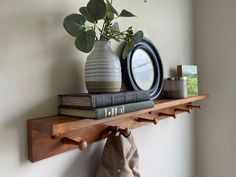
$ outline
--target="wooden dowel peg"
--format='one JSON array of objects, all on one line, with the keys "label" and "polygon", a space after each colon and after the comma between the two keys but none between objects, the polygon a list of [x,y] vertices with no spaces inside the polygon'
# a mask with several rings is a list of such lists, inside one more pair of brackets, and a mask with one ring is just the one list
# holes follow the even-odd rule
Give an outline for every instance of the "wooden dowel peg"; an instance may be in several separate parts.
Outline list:
[{"label": "wooden dowel peg", "polygon": [[63,139],[61,140],[63,144],[70,144],[77,145],[80,150],[85,150],[88,146],[87,142],[83,140],[78,140],[80,141],[66,137],[63,137],[65,138],[61,138]]},{"label": "wooden dowel peg", "polygon": [[187,109],[179,108],[175,108],[175,111],[178,111],[191,113],[191,109]]},{"label": "wooden dowel peg", "polygon": [[201,109],[201,106],[197,105],[187,105],[188,108],[193,109]]},{"label": "wooden dowel peg", "polygon": [[127,137],[131,134],[131,130],[128,128],[123,129],[117,126],[109,126],[107,129],[108,133],[111,132],[110,135],[112,133],[116,134],[119,133],[126,137]]},{"label": "wooden dowel peg", "polygon": [[138,118],[134,120],[138,121],[136,122],[150,122],[156,125],[158,123],[158,119],[156,118],[152,119]]},{"label": "wooden dowel peg", "polygon": [[52,139],[56,139],[60,137],[58,134],[56,135],[51,136]]},{"label": "wooden dowel peg", "polygon": [[120,129],[118,130],[120,134],[121,134],[126,137],[130,136],[131,132],[130,129],[126,128],[124,129]]},{"label": "wooden dowel peg", "polygon": [[176,114],[174,114],[176,113],[172,114],[161,112],[160,113],[159,111],[158,116],[165,116],[174,117],[172,118],[176,119]]}]

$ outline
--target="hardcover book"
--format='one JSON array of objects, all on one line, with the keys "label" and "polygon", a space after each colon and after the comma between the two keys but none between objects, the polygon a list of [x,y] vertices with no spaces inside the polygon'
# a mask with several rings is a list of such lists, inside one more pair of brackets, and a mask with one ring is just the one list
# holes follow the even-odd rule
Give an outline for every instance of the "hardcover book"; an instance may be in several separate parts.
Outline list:
[{"label": "hardcover book", "polygon": [[177,68],[178,76],[181,77],[187,77],[188,97],[197,96],[198,94],[198,83],[197,70],[197,66],[195,65],[178,65]]},{"label": "hardcover book", "polygon": [[142,101],[144,102],[131,103],[122,105],[106,107],[102,108],[92,109],[91,110],[85,109],[67,108],[63,107],[59,107],[59,113],[60,115],[77,117],[84,118],[97,119],[101,119],[115,116],[131,112],[137,111],[143,109],[150,108],[154,106],[154,102],[152,101]]},{"label": "hardcover book", "polygon": [[136,102],[145,101],[149,100],[149,92],[147,91],[131,91],[127,92],[112,93],[106,94],[97,94],[79,93],[75,94],[59,95],[59,105],[65,107],[75,107],[79,108],[92,109],[117,105]]}]

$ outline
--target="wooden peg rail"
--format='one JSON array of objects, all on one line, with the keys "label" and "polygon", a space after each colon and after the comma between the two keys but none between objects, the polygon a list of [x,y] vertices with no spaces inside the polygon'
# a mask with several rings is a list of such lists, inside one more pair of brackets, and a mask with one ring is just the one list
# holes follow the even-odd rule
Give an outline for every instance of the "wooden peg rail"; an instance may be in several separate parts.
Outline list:
[{"label": "wooden peg rail", "polygon": [[177,118],[177,114],[185,112],[190,113],[192,109],[200,109],[200,106],[194,105],[193,103],[207,98],[209,95],[200,95],[198,96],[184,99],[168,100],[156,100],[153,108],[146,109],[109,118],[99,120],[85,119],[81,119],[64,116],[53,116],[41,118],[32,119],[28,120],[28,136],[29,158],[30,162],[35,162],[67,151],[71,150],[76,148],[81,150],[86,149],[88,145],[94,142],[108,137],[110,133],[111,127],[118,127],[119,132],[124,134],[132,129],[143,126],[147,124],[158,124],[158,121],[170,117]]}]

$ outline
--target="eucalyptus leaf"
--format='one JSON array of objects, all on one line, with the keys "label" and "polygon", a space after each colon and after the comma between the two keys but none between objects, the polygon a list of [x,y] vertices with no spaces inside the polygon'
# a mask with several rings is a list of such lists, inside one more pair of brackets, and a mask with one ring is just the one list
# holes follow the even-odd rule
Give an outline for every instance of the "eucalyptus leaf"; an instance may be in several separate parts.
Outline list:
[{"label": "eucalyptus leaf", "polygon": [[113,22],[112,29],[113,30],[117,32],[120,32],[119,24],[116,22],[114,24]]},{"label": "eucalyptus leaf", "polygon": [[142,40],[144,36],[143,31],[140,30],[138,31],[134,34],[132,38],[133,38],[133,43],[136,44],[142,41]]},{"label": "eucalyptus leaf", "polygon": [[83,28],[84,23],[85,25],[86,20],[84,16],[79,14],[70,14],[72,15],[68,15],[64,20],[63,25],[66,31],[71,35],[75,37],[77,37],[81,34],[84,29]]},{"label": "eucalyptus leaf", "polygon": [[134,46],[135,46],[133,42],[129,43],[126,43],[125,47],[123,51],[122,56],[123,59],[127,58],[127,57],[132,50],[133,50]]},{"label": "eucalyptus leaf", "polygon": [[95,21],[94,19],[89,16],[88,12],[87,7],[81,7],[79,10],[82,15],[86,17],[84,18],[88,19],[86,20],[92,23],[96,22]]},{"label": "eucalyptus leaf", "polygon": [[118,17],[118,12],[116,10],[109,1],[110,0],[107,0],[107,6],[108,8],[112,13],[117,15]]},{"label": "eucalyptus leaf", "polygon": [[126,45],[123,51],[122,57],[123,59],[127,57],[132,50],[134,49],[135,45],[142,41],[144,36],[142,31],[140,30],[138,31],[134,34],[132,38],[132,42],[130,43],[126,43]]},{"label": "eucalyptus leaf", "polygon": [[96,36],[94,31],[92,30],[87,30],[89,31],[84,31],[77,37],[75,41],[75,45],[77,49],[83,52],[88,53],[93,49],[95,40],[95,36]]},{"label": "eucalyptus leaf", "polygon": [[110,8],[108,4],[106,4],[106,14],[104,18],[104,20],[108,20],[112,21],[114,18],[114,14]]},{"label": "eucalyptus leaf", "polygon": [[97,21],[104,18],[106,14],[106,5],[104,1],[105,0],[90,0],[87,5],[87,9],[88,13],[89,16],[96,21]]},{"label": "eucalyptus leaf", "polygon": [[135,15],[128,11],[124,9],[124,11],[123,9],[119,16],[122,17],[135,17]]}]

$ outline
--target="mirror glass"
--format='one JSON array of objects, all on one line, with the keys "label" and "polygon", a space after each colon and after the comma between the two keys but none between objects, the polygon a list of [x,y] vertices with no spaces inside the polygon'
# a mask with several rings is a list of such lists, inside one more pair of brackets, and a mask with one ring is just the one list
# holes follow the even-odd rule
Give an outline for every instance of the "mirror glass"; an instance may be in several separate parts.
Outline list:
[{"label": "mirror glass", "polygon": [[154,66],[151,58],[147,52],[145,50],[141,49],[137,49],[133,54],[131,64],[132,71],[134,78],[135,81],[140,88],[140,89],[144,90],[148,90],[151,89],[152,86],[154,81],[154,74],[155,74],[154,70]]}]

